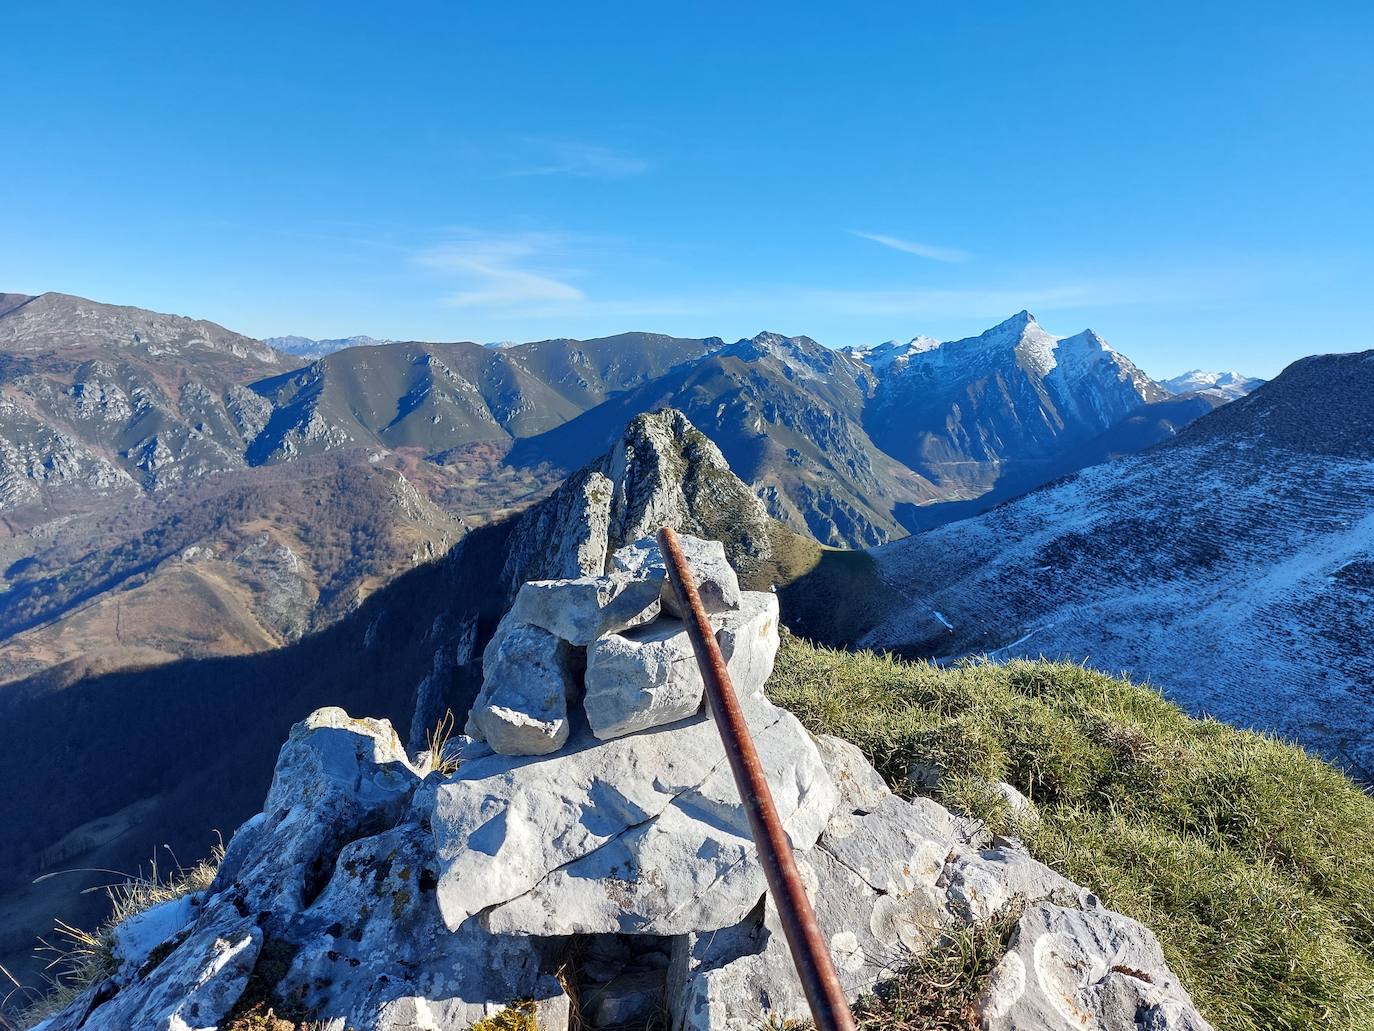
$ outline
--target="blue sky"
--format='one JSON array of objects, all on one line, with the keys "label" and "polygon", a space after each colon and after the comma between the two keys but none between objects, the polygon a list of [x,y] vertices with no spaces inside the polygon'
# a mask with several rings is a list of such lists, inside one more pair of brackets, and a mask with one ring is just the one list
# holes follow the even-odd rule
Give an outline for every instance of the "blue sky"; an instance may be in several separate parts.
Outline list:
[{"label": "blue sky", "polygon": [[246,333],[484,340],[598,335],[631,328],[732,338],[771,328],[839,346],[926,334],[946,339],[978,331],[1025,306],[1060,335],[1091,326],[1159,377],[1200,365],[1270,375],[1301,354],[1374,347],[1374,60],[1374,4],[1066,4],[712,4],[57,4],[13,5],[1,39],[0,290],[65,292],[214,319]]}]

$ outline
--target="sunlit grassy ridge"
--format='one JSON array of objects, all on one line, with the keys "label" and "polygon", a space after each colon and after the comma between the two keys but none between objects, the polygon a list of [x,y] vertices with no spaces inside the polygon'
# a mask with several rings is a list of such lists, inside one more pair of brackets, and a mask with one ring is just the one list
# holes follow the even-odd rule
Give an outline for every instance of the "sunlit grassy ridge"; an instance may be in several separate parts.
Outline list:
[{"label": "sunlit grassy ridge", "polygon": [[[767,692],[816,731],[839,735],[859,745],[893,786],[902,786],[911,765],[929,765],[944,771],[935,793],[944,803],[985,818],[993,828],[1021,832],[1036,857],[1098,893],[1107,905],[1144,922],[1158,934],[1170,963],[1205,1014],[1222,1031],[1324,1028],[1367,1031],[1374,1023],[1374,800],[1339,772],[1291,745],[1211,721],[1193,719],[1149,689],[1070,664],[1017,661],[1006,665],[970,664],[948,668],[822,648],[791,638],[785,641]],[[986,786],[1001,779],[1033,799],[1043,820],[1036,827],[1011,827],[1006,804]]]}]

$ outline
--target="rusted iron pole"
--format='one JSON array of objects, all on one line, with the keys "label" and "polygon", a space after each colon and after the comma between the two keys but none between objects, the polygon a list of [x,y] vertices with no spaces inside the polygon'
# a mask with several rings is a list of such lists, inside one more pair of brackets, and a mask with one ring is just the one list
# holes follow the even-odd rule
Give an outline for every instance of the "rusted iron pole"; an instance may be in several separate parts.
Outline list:
[{"label": "rusted iron pole", "polygon": [[685,622],[705,684],[706,694],[748,819],[753,837],[813,1019],[819,1031],[853,1031],[855,1025],[846,998],[795,863],[790,841],[782,826],[762,766],[726,666],[675,532],[666,526],[659,531],[658,539],[681,609],[688,614]]}]

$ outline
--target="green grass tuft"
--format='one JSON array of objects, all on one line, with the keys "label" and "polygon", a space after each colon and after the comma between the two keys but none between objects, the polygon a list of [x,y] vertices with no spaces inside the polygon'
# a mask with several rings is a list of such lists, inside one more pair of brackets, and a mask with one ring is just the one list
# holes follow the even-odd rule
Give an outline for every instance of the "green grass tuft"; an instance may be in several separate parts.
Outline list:
[{"label": "green grass tuft", "polygon": [[514,1004],[489,1017],[484,1018],[473,1025],[471,1031],[538,1031],[537,1009],[533,1001],[522,1001]]},{"label": "green grass tuft", "polygon": [[[1107,904],[1154,929],[1175,972],[1219,1031],[1325,1028],[1335,1031],[1363,1031],[1374,1026],[1374,859],[1367,842],[1374,825],[1374,800],[1336,770],[1289,744],[1207,720],[1194,720],[1150,689],[1070,664],[1018,661],[1007,664],[969,663],[946,668],[818,647],[786,639],[767,692],[814,730],[856,742],[893,786],[904,789],[912,766],[939,769],[933,794],[947,804],[987,820],[992,830],[1022,833],[1033,855],[1100,895]],[[1043,820],[1033,828],[1013,826],[1004,799],[988,789],[992,781],[1007,781],[1033,800]]]}]

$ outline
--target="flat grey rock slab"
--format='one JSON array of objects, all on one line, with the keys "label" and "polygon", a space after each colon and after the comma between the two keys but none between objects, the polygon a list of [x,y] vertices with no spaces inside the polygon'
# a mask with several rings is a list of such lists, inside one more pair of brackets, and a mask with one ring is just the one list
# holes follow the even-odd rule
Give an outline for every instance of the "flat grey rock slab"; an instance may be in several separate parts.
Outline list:
[{"label": "flat grey rock slab", "polygon": [[527,582],[521,587],[511,608],[502,622],[522,623],[540,627],[574,646],[587,646],[600,636],[652,621],[659,614],[661,590],[652,582],[622,573],[604,576],[584,576],[570,579]]},{"label": "flat grey rock slab", "polygon": [[[500,756],[476,760],[437,788],[431,821],[440,870],[437,902],[450,928],[483,911],[488,928],[495,933],[549,935],[598,932],[673,933],[737,921],[759,900],[764,881],[715,725],[701,716],[663,728],[600,743],[589,734],[548,758],[520,761]],[[784,825],[798,848],[811,848],[830,816],[836,792],[812,741],[793,716],[757,698],[747,711]]]}]

